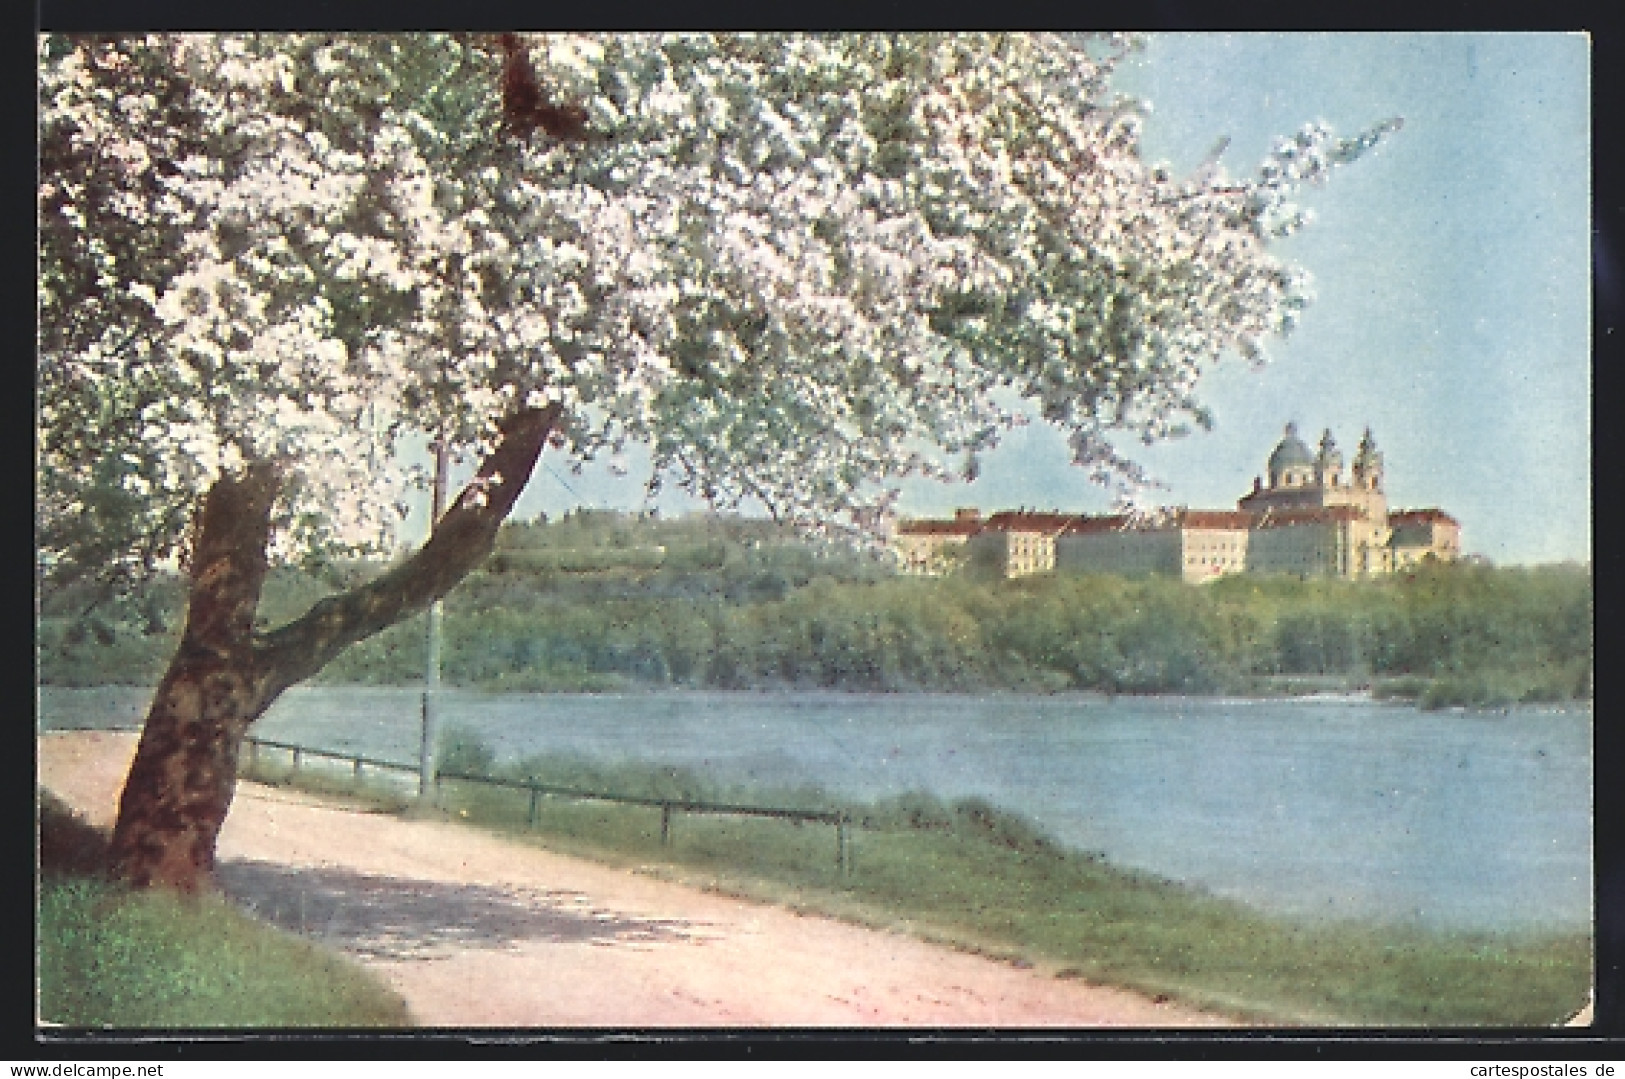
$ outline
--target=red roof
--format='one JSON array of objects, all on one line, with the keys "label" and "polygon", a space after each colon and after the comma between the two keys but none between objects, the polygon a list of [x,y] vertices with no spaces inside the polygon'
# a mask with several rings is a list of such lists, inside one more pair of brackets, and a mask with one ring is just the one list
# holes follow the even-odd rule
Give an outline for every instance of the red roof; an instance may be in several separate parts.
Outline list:
[{"label": "red roof", "polygon": [[1268,510],[1258,516],[1255,527],[1260,529],[1304,525],[1329,524],[1361,520],[1366,516],[1362,509],[1352,506],[1332,506],[1328,507],[1278,510]]},{"label": "red roof", "polygon": [[[1342,505],[1338,506],[1273,509],[1260,512],[1241,510],[1174,509],[1151,515],[1118,514],[1094,515],[1022,510],[998,511],[981,521],[962,516],[957,519],[919,519],[899,521],[898,535],[973,536],[983,531],[1061,534],[1097,534],[1109,532],[1155,532],[1181,528],[1237,531],[1311,525],[1327,525],[1364,520],[1367,514],[1361,507]],[[1387,516],[1390,527],[1430,523],[1459,524],[1439,508],[1392,512]]]},{"label": "red roof", "polygon": [[901,521],[897,527],[897,533],[904,535],[949,535],[970,537],[980,531],[982,526],[980,522],[973,520],[951,520],[917,519]]},{"label": "red roof", "polygon": [[1258,514],[1242,511],[1205,510],[1184,510],[1177,516],[1178,523],[1186,528],[1209,529],[1246,530],[1253,527],[1258,518]]},{"label": "red roof", "polygon": [[984,527],[992,531],[1051,532],[1058,533],[1080,519],[1079,515],[1054,512],[1017,511],[1003,511],[992,514],[986,521]]},{"label": "red roof", "polygon": [[1240,511],[1178,509],[1163,515],[1134,516],[1124,514],[1077,517],[1066,529],[1067,534],[1087,534],[1114,531],[1154,532],[1171,530],[1176,528],[1246,530],[1254,526],[1258,515]]},{"label": "red roof", "polygon": [[1082,534],[1132,530],[1137,527],[1128,515],[1116,515],[1092,516],[1078,516],[1066,528],[1066,534]]},{"label": "red roof", "polygon": [[1388,522],[1390,526],[1430,523],[1442,523],[1459,526],[1459,522],[1442,510],[1435,508],[1395,511],[1388,514]]}]

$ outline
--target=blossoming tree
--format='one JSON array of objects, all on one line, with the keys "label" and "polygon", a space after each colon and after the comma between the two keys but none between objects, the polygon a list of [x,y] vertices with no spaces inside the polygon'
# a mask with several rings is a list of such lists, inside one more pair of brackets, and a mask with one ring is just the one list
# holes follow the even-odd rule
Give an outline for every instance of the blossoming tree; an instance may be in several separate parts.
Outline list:
[{"label": "blossoming tree", "polygon": [[[1109,96],[1108,78],[1131,42],[1026,34],[748,35],[189,35],[41,39],[38,538],[47,583],[94,575],[126,584],[176,556],[191,579],[183,639],[153,698],[114,829],[113,869],[130,882],[194,889],[206,883],[234,788],[241,738],[277,696],[357,641],[425,608],[480,564],[546,445],[579,459],[645,441],[663,479],[723,506],[750,505],[809,527],[872,527],[899,475],[950,475],[1030,411],[1069,432],[1077,462],[1105,475],[1134,468],[1107,440],[1115,431],[1150,440],[1203,413],[1193,394],[1197,374],[1228,352],[1255,358],[1306,301],[1303,277],[1267,249],[1303,222],[1292,192],[1374,144],[1389,124],[1347,141],[1315,125],[1282,142],[1253,179],[1172,178],[1137,155],[1138,106]],[[478,460],[477,471],[413,555],[277,628],[256,621],[262,580],[275,559],[387,548],[411,482],[399,442],[425,436]]]}]

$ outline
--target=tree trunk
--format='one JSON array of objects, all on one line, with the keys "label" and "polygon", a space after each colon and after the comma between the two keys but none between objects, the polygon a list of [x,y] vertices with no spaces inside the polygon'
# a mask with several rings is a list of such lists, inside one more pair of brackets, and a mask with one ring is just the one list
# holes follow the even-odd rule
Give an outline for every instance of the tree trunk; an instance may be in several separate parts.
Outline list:
[{"label": "tree trunk", "polygon": [[428,541],[410,558],[373,581],[315,604],[304,616],[268,634],[255,634],[253,624],[267,565],[271,510],[281,479],[270,465],[254,465],[243,478],[221,478],[205,497],[194,540],[187,622],[179,648],[154,695],[122,797],[109,854],[112,875],[133,884],[195,892],[210,886],[218,836],[234,794],[240,745],[249,728],[286,688],[315,674],[347,647],[426,608],[484,562],[560,415],[558,406],[516,411],[502,422],[497,447],[435,527]]},{"label": "tree trunk", "polygon": [[186,627],[177,651],[155,694],[122,796],[109,854],[114,874],[138,886],[160,885],[196,892],[213,870],[215,842],[234,793],[238,754],[252,702],[253,621],[266,571],[271,508],[280,482],[275,470],[258,464],[243,479],[221,478],[207,494],[196,526]]}]

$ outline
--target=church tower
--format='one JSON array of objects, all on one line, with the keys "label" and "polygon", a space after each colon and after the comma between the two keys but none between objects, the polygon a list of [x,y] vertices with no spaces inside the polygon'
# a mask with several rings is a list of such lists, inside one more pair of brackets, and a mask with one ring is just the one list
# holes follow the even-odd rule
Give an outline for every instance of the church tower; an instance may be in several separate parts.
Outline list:
[{"label": "church tower", "polygon": [[1380,491],[1382,487],[1383,471],[1383,456],[1376,448],[1371,429],[1367,427],[1358,448],[1352,469],[1353,485],[1361,489],[1372,491]]},{"label": "church tower", "polygon": [[1311,450],[1298,435],[1296,424],[1288,424],[1283,436],[1268,459],[1266,480],[1255,480],[1252,492],[1237,501],[1238,509],[1251,512],[1328,509],[1351,506],[1373,525],[1372,542],[1378,542],[1375,532],[1386,530],[1387,498],[1382,489],[1382,455],[1377,450],[1369,428],[1365,431],[1348,476],[1344,471],[1344,459],[1329,428],[1323,432],[1317,452]]},{"label": "church tower", "polygon": [[1330,429],[1324,431],[1320,444],[1315,466],[1317,486],[1327,489],[1342,487],[1343,456],[1337,448]]}]

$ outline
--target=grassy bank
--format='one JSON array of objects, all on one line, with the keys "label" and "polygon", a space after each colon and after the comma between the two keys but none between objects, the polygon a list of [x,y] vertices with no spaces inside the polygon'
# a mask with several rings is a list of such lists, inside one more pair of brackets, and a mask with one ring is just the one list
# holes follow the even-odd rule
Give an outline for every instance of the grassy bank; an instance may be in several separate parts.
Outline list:
[{"label": "grassy bank", "polygon": [[[617,767],[557,758],[533,760],[503,771],[561,785],[634,795],[807,808],[844,808],[854,819],[851,874],[837,871],[835,830],[829,826],[727,816],[676,815],[669,845],[662,845],[658,809],[544,797],[532,825],[528,795],[447,780],[438,813],[543,846],[707,888],[907,933],[1050,972],[1140,990],[1263,1024],[1390,1026],[1549,1026],[1580,1008],[1591,981],[1591,940],[1584,934],[1544,937],[1446,935],[1359,925],[1307,926],[1264,917],[1250,908],[1151,876],[1114,867],[1095,855],[1061,847],[1024,819],[975,800],[949,805],[922,795],[865,805],[838,805],[815,790],[767,791],[715,787],[682,770]],[[478,743],[454,736],[446,748],[448,766],[472,771],[490,767],[490,755]],[[331,791],[347,781],[306,772],[301,782],[319,782]],[[374,792],[375,799],[407,807],[402,797]],[[260,778],[285,781],[287,773],[267,768]]]},{"label": "grassy bank", "polygon": [[82,822],[50,795],[41,793],[41,873],[38,916],[38,1017],[46,1023],[67,1028],[341,1028],[410,1026],[404,1001],[349,961],[248,917],[220,897],[183,898],[161,892],[132,892],[100,878],[96,871],[106,836]]}]

